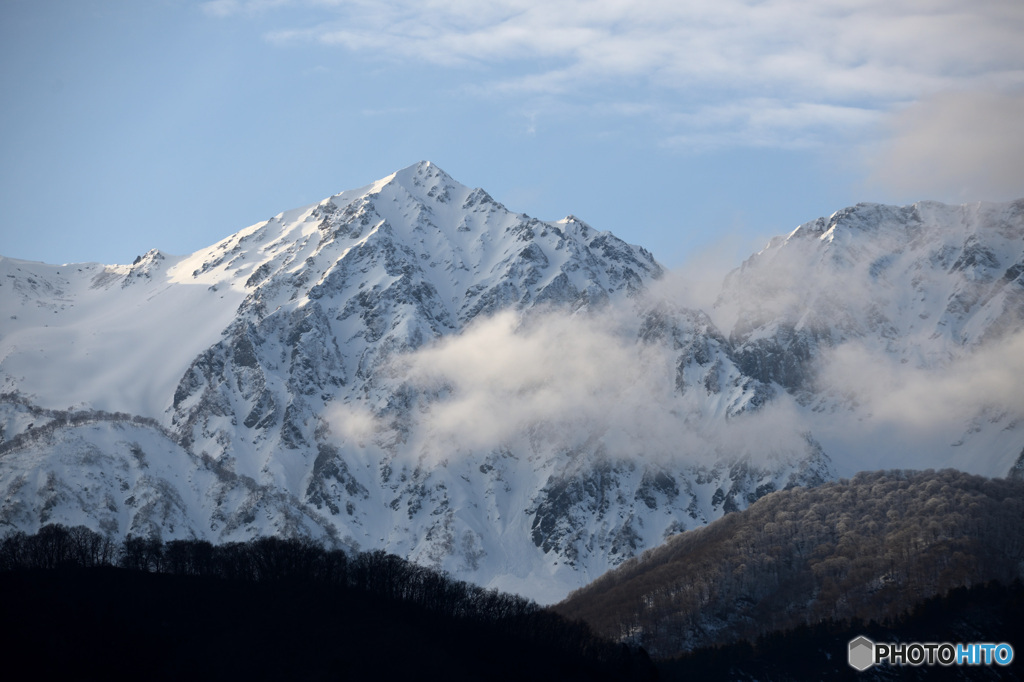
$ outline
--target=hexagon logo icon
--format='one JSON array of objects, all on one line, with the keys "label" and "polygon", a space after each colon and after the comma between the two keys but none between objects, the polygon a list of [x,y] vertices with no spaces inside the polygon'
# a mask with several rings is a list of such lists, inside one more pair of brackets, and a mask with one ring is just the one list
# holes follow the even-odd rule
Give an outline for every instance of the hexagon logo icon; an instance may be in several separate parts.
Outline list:
[{"label": "hexagon logo icon", "polygon": [[874,643],[862,635],[849,642],[848,658],[848,662],[850,666],[859,671],[864,671],[873,665],[874,659]]}]

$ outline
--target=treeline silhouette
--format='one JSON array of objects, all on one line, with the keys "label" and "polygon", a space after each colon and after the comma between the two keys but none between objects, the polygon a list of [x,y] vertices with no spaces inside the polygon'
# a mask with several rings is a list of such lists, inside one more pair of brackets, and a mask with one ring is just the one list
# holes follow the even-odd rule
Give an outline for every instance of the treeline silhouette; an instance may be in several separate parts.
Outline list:
[{"label": "treeline silhouette", "polygon": [[683,533],[576,591],[554,609],[570,618],[586,620],[602,636],[641,645],[659,659],[710,645],[718,645],[827,621],[878,620],[896,617],[920,602],[953,589],[998,580],[1007,585],[1024,571],[1024,482],[986,478],[952,470],[872,472],[811,488],[796,488],[767,495],[742,512],[731,513],[705,527]]},{"label": "treeline silhouette", "polygon": [[645,653],[594,636],[583,622],[571,622],[525,598],[473,585],[380,551],[349,554],[324,548],[308,540],[265,537],[246,542],[216,545],[200,540],[161,540],[130,536],[120,543],[83,526],[67,527],[51,523],[33,535],[15,531],[0,541],[0,593],[5,594],[2,624],[9,650],[32,656],[42,677],[162,679],[243,677],[254,679],[334,679],[366,676],[383,679],[435,673],[446,679],[651,679],[655,671]]},{"label": "treeline silhouette", "polygon": [[863,635],[877,643],[897,642],[1010,643],[1018,652],[1024,639],[1024,585],[1019,581],[1006,585],[994,581],[988,584],[957,588],[944,595],[929,598],[901,616],[877,622],[828,620],[762,636],[753,643],[743,641],[716,647],[706,647],[658,664],[662,680],[689,680],[766,679],[778,682],[801,682],[805,680],[926,680],[945,679],[968,680],[1023,680],[1024,670],[1019,663],[1009,666],[881,666],[860,672],[847,665],[848,642]]}]

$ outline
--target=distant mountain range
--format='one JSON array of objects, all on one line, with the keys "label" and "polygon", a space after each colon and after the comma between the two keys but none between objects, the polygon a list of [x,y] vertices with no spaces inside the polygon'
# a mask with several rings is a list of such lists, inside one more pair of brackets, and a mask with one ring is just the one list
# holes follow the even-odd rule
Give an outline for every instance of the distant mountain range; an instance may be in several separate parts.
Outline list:
[{"label": "distant mountain range", "polygon": [[777,238],[726,278],[714,307],[690,309],[672,295],[672,278],[650,253],[572,217],[548,223],[508,210],[482,190],[463,186],[427,161],[373,183],[273,217],[186,257],[150,251],[131,265],[45,264],[0,258],[0,526],[33,532],[46,522],[82,524],[120,538],[130,534],[227,542],[265,535],[308,536],[332,546],[386,550],[468,580],[551,602],[681,530],[700,527],[777,489],[818,484],[864,469],[950,467],[995,477],[1021,470],[1024,427],[1024,202],[951,206],[925,202],[906,207],[857,205]]}]

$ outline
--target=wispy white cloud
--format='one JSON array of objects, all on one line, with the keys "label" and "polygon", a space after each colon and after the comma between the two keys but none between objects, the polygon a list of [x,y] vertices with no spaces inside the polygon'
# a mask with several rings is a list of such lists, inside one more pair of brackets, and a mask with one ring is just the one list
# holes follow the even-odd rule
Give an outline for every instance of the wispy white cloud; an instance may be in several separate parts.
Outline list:
[{"label": "wispy white cloud", "polygon": [[269,10],[294,4],[293,0],[209,0],[200,4],[201,11],[210,16],[221,18],[226,18],[241,14],[246,15],[252,15]]},{"label": "wispy white cloud", "polygon": [[725,419],[717,402],[697,391],[681,394],[675,389],[676,359],[670,347],[636,341],[635,312],[614,307],[570,317],[561,312],[530,314],[524,319],[509,311],[475,323],[461,334],[395,359],[391,371],[436,398],[419,407],[403,438],[404,450],[417,456],[448,458],[471,452],[486,452],[504,449],[550,455],[559,452],[603,450],[613,457],[710,465],[723,457],[750,457],[757,461],[806,455],[807,444],[795,405],[784,396],[759,410]]},{"label": "wispy white cloud", "polygon": [[[619,422],[630,409],[631,396],[652,403],[672,395],[673,386],[670,380],[654,381],[652,377],[671,377],[671,358],[645,355],[638,348],[613,332],[614,317],[570,317],[555,314],[534,316],[525,326],[516,314],[507,311],[476,324],[460,335],[400,359],[397,373],[420,386],[444,390],[449,396],[431,406],[429,421],[434,432],[446,439],[456,438],[470,448],[495,447],[538,422],[604,424]],[[652,378],[649,382],[638,377]]]},{"label": "wispy white cloud", "polygon": [[787,102],[783,100],[761,98],[708,104],[690,113],[681,113],[673,116],[673,128],[684,131],[670,136],[665,140],[665,146],[700,150],[729,146],[800,148],[819,145],[825,140],[854,135],[880,118],[880,113],[870,108],[814,102]]},{"label": "wispy white cloud", "polygon": [[1009,411],[1020,413],[1024,404],[1024,385],[1018,379],[1024,375],[1024,334],[1018,333],[1009,337],[991,342],[976,349],[973,354],[952,360],[939,368],[922,368],[900,362],[890,355],[861,343],[849,342],[826,354],[820,363],[820,380],[823,387],[848,394],[878,421],[926,431],[941,428],[951,422],[963,423],[986,407],[998,413]]},{"label": "wispy white cloud", "polygon": [[[277,40],[303,40],[344,45],[354,49],[373,48],[445,64],[467,61],[528,62],[539,59],[554,58],[532,74],[560,74],[564,87],[570,87],[572,78],[644,77],[673,88],[699,83],[729,89],[741,86],[812,92],[845,98],[861,96],[905,97],[907,92],[943,88],[978,76],[1017,71],[1021,66],[1020,29],[1024,27],[1024,11],[1017,2],[926,2],[903,0],[819,3],[806,0],[701,0],[683,3],[660,0],[638,3],[622,0],[500,0],[483,4],[449,0],[418,2],[399,0],[385,3],[318,2],[331,11],[319,25],[301,30],[283,30],[272,35]],[[269,0],[250,0],[255,7]]]},{"label": "wispy white cloud", "polygon": [[944,93],[926,98],[891,115],[886,121],[886,136],[869,154],[870,184],[891,196],[909,195],[963,201],[982,199],[1007,200],[1024,196],[1024,92],[1010,93],[967,91]]},{"label": "wispy white cloud", "polygon": [[[873,123],[872,113],[934,93],[981,83],[1001,88],[1024,84],[1024,5],[1014,0],[842,0],[824,3],[811,0],[649,0],[498,0],[482,3],[453,0],[393,0],[385,3],[362,0],[291,0],[293,4],[318,11],[319,21],[283,27],[268,34],[270,42],[332,45],[384,59],[428,62],[447,68],[487,66],[486,87],[494,91],[524,95],[589,93],[602,102],[601,92],[638,87],[685,100],[685,108],[698,118],[712,120],[726,110],[728,123],[688,129],[685,117],[670,128],[680,131],[674,143],[688,144],[694,139],[709,139],[731,144],[778,145],[793,141],[792,130],[814,128],[841,133]],[[264,8],[282,0],[218,0],[203,5],[207,12],[224,15]],[[820,139],[820,135],[796,135],[802,145]],[[658,109],[679,107],[661,102]]]},{"label": "wispy white cloud", "polygon": [[200,4],[201,11],[210,16],[221,17],[227,17],[238,13],[241,7],[238,0],[212,0]]}]

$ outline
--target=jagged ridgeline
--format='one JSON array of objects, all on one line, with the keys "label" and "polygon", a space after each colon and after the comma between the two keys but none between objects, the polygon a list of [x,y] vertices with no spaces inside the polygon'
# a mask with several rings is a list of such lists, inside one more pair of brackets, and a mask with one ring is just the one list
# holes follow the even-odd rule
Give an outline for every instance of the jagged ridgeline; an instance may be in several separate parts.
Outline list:
[{"label": "jagged ridgeline", "polygon": [[843,622],[893,619],[929,598],[943,595],[951,589],[997,581],[1005,585],[1024,578],[1024,482],[980,477],[950,470],[918,472],[893,471],[866,473],[813,488],[799,488],[767,495],[744,511],[726,516],[702,528],[675,536],[664,545],[626,563],[573,594],[554,609],[567,617],[583,619],[602,635],[644,646],[653,656],[668,657],[702,647],[732,643],[828,621]]},{"label": "jagged ridgeline", "polygon": [[200,539],[222,544],[266,536],[311,538],[330,547],[386,551],[474,582],[552,602],[666,538],[744,508],[768,493],[886,466],[956,468],[993,476],[1005,476],[1024,449],[1024,382],[995,382],[992,377],[1024,375],[1024,204],[858,206],[803,226],[772,243],[726,279],[717,303],[701,311],[683,304],[652,254],[574,217],[548,222],[510,211],[482,190],[465,187],[427,161],[373,183],[270,218],[185,257],[150,251],[131,265],[29,263],[0,257],[0,528],[33,532],[46,523],[81,524],[115,538]]}]

